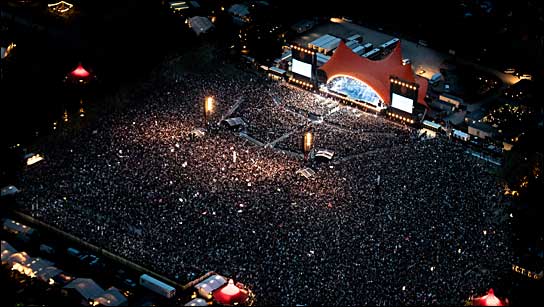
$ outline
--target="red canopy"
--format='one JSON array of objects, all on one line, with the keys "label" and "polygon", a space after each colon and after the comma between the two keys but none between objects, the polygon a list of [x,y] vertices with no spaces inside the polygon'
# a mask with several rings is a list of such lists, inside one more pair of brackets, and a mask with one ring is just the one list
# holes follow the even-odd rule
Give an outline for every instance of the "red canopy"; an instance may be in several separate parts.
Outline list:
[{"label": "red canopy", "polygon": [[415,77],[410,64],[402,65],[402,54],[400,42],[395,46],[391,53],[381,60],[374,61],[360,56],[355,53],[342,41],[328,62],[325,63],[320,69],[326,72],[328,81],[335,77],[340,75],[352,77],[361,81],[372,87],[375,91],[385,103],[390,104],[390,77],[394,76],[403,80],[419,84],[418,98],[418,102],[428,107],[424,100],[427,89],[427,79],[420,77]]},{"label": "red canopy", "polygon": [[213,293],[213,296],[216,302],[223,305],[232,305],[235,303],[241,304],[247,299],[248,295],[246,290],[243,290],[234,285],[233,281],[234,280],[230,279],[227,285]]},{"label": "red canopy", "polygon": [[76,69],[74,69],[71,73],[70,72],[71,76],[78,78],[85,78],[89,76],[91,74],[80,64],[79,64]]},{"label": "red canopy", "polygon": [[490,289],[487,294],[487,295],[473,299],[473,305],[476,306],[503,306],[507,305],[507,304],[494,295],[494,290]]}]

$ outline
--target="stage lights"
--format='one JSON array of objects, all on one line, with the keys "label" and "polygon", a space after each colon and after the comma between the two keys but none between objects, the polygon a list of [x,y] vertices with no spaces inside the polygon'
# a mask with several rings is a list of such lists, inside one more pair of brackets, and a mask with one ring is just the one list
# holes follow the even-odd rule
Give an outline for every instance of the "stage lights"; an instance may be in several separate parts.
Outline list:
[{"label": "stage lights", "polygon": [[302,47],[300,47],[295,45],[291,45],[291,49],[292,49],[305,53],[312,55],[316,54],[314,53],[316,52]]},{"label": "stage lights", "polygon": [[389,112],[388,115],[393,118],[410,124],[414,124],[415,122],[414,120],[408,117],[406,117],[393,113]]},{"label": "stage lights", "polygon": [[300,86],[310,89],[314,87],[314,85],[308,82],[305,82],[294,78],[290,78],[289,81],[289,82],[294,83]]},{"label": "stage lights", "polygon": [[391,83],[405,87],[412,90],[416,90],[417,89],[416,85],[411,84],[407,82],[404,82],[394,78],[391,78],[390,81]]}]

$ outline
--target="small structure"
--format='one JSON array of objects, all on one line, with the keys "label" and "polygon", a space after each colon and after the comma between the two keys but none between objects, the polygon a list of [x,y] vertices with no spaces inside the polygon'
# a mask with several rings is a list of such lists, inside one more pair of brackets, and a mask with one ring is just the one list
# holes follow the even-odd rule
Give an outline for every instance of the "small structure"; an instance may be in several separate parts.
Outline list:
[{"label": "small structure", "polygon": [[494,290],[490,289],[487,294],[481,297],[473,298],[472,301],[472,305],[475,306],[506,306],[508,305],[508,301],[503,301],[494,295]]},{"label": "small structure", "polygon": [[338,47],[342,39],[334,36],[332,35],[326,34],[308,43],[308,48],[315,50],[326,55],[330,55],[334,49],[335,50]]},{"label": "small structure", "polygon": [[65,81],[66,81],[78,84],[85,84],[89,82],[93,77],[93,76],[90,71],[89,71],[83,67],[81,63],[79,63],[77,67],[73,70],[66,76]]},{"label": "small structure", "polygon": [[249,15],[250,14],[249,10],[247,6],[242,4],[233,4],[228,10],[229,13],[234,16],[240,18],[245,21],[248,21]]},{"label": "small structure", "polygon": [[241,289],[235,285],[232,279],[230,279],[227,285],[213,293],[213,297],[216,302],[222,305],[236,305],[243,304],[248,298],[249,294],[247,290]]},{"label": "small structure", "polygon": [[7,263],[8,260],[13,254],[17,253],[17,250],[10,245],[7,241],[2,240],[3,241],[0,241],[1,262],[3,264]]},{"label": "small structure", "polygon": [[83,299],[87,301],[92,300],[95,298],[100,297],[100,295],[104,293],[104,291],[93,279],[87,278],[77,278],[68,284],[63,288],[68,289],[72,289],[78,293]]},{"label": "small structure", "polygon": [[184,306],[208,306],[208,305],[207,301],[201,298],[196,298],[186,303]]},{"label": "small structure", "polygon": [[91,305],[96,306],[96,305],[109,306],[125,306],[129,304],[125,296],[115,287],[111,287],[107,290],[103,290],[93,279],[85,278],[78,278],[68,283],[64,288],[77,292],[82,299],[87,302],[91,302]]},{"label": "small structure", "polygon": [[42,155],[34,153],[31,153],[27,154],[23,157],[26,161],[26,165],[29,166],[37,163],[45,159],[44,158]]},{"label": "small structure", "polygon": [[455,129],[453,129],[452,136],[455,138],[465,141],[469,141],[470,139],[470,135],[462,131]]},{"label": "small structure", "polygon": [[192,138],[200,138],[205,136],[206,132],[207,131],[203,128],[196,128],[191,131],[189,135],[191,139]]},{"label": "small structure", "polygon": [[195,32],[197,36],[206,33],[212,29],[213,28],[213,24],[207,17],[199,16],[196,16],[189,18],[188,23],[189,27]]},{"label": "small structure", "polygon": [[332,160],[333,156],[334,156],[335,152],[331,150],[321,149],[323,150],[318,150],[316,154],[315,155],[316,159],[318,157],[324,159],[328,161]]},{"label": "small structure", "polygon": [[217,275],[212,275],[201,282],[195,285],[195,287],[200,295],[205,298],[207,299],[211,299],[212,297],[213,292],[221,287],[227,283],[227,280],[222,276],[215,274]]},{"label": "small structure", "polygon": [[8,265],[13,270],[15,270],[27,276],[35,277],[51,285],[56,284],[64,285],[73,278],[65,275],[63,271],[54,266],[54,263],[44,259],[31,257],[25,252],[19,252],[8,243],[5,241],[1,241],[1,258],[2,264]]},{"label": "small structure", "polygon": [[493,138],[496,134],[497,133],[495,128],[487,124],[479,122],[477,122],[469,124],[468,129],[468,134],[484,139],[489,138]]},{"label": "small structure", "polygon": [[19,191],[15,186],[11,185],[3,187],[0,191],[0,197],[12,196],[13,195],[17,194]]},{"label": "small structure", "polygon": [[103,293],[98,297],[94,298],[94,302],[100,304],[98,305],[107,306],[126,306],[128,305],[128,301],[126,297],[116,288],[115,287],[111,287]]},{"label": "small structure", "polygon": [[311,179],[314,180],[315,175],[315,171],[308,167],[307,167],[303,169],[301,169],[296,171],[296,174],[299,174],[307,179]]},{"label": "small structure", "polygon": [[48,11],[57,15],[64,16],[72,12],[74,5],[65,1],[59,1],[59,2],[48,4]]},{"label": "small structure", "polygon": [[225,122],[229,127],[234,129],[239,128],[246,125],[244,121],[239,117],[234,117],[236,118],[229,118],[225,120]]},{"label": "small structure", "polygon": [[168,2],[168,4],[171,10],[177,13],[188,9],[190,8],[189,3],[188,5],[187,1],[170,1],[172,2]]},{"label": "small structure", "polygon": [[85,78],[89,76],[91,74],[80,64],[70,73],[72,77],[79,78]]},{"label": "small structure", "polygon": [[14,220],[10,219],[5,219],[3,222],[2,227],[5,231],[10,233],[14,235],[20,236],[29,237],[33,235],[35,231],[35,229],[26,225],[20,223]]}]

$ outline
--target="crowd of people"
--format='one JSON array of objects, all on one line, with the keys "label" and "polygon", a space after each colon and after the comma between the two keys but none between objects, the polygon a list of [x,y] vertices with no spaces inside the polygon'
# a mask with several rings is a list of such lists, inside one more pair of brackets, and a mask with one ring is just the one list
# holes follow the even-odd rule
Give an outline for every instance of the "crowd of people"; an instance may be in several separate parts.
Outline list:
[{"label": "crowd of people", "polygon": [[[405,305],[460,304],[473,293],[483,293],[510,272],[511,251],[508,225],[497,221],[495,215],[501,190],[483,163],[465,154],[461,146],[440,138],[421,140],[412,129],[394,124],[379,116],[360,113],[344,106],[330,114],[332,104],[300,89],[240,72],[239,76],[226,77],[221,74],[187,75],[180,80],[167,77],[158,78],[133,95],[126,96],[131,105],[124,110],[104,116],[76,135],[37,145],[47,158],[24,174],[20,202],[23,210],[33,216],[167,276],[183,280],[189,273],[213,270],[249,285],[255,293],[258,305]],[[283,148],[301,152],[297,144],[301,128],[313,127],[316,137],[316,146],[337,151],[330,163],[305,163],[302,158],[278,149]],[[246,122],[248,134],[264,143],[286,136],[277,146],[257,146],[219,124],[221,118],[239,116]],[[216,107],[207,124],[203,118],[203,101],[208,95],[215,97]],[[297,170],[310,165],[317,172],[313,180],[297,175]],[[313,121],[293,108],[322,115],[322,121]],[[192,137],[190,132],[205,127],[205,136]]]}]

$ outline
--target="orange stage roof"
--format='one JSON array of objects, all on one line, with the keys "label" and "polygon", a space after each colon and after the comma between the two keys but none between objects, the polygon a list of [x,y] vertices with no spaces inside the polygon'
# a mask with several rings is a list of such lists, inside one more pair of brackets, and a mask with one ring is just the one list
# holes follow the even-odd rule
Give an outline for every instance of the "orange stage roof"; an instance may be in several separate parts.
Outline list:
[{"label": "orange stage roof", "polygon": [[410,82],[414,82],[419,85],[418,96],[418,102],[428,107],[423,98],[425,97],[427,89],[427,80],[419,76],[415,77],[412,68],[411,64],[406,65],[402,65],[402,55],[400,41],[394,48],[389,55],[380,60],[374,61],[360,56],[355,53],[342,41],[328,62],[325,63],[320,69],[326,73],[328,81],[336,76],[342,75],[351,77],[359,80],[370,86],[380,97],[386,104],[390,105],[390,77],[394,76],[400,79]]}]

